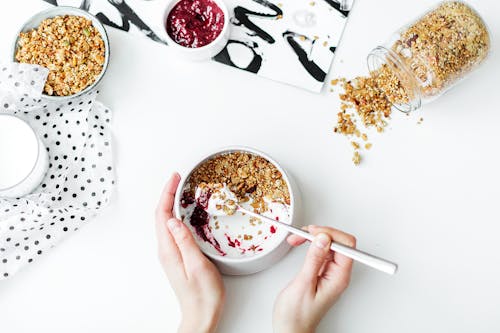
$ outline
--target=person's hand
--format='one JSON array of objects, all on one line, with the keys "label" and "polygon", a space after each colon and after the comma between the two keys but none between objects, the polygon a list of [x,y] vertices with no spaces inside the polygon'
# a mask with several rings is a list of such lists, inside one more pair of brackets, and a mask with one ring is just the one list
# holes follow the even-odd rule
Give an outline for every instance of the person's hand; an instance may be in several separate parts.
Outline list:
[{"label": "person's hand", "polygon": [[175,193],[181,178],[176,172],[166,184],[156,211],[156,231],[158,240],[159,256],[162,265],[179,301],[182,314],[182,319],[179,329],[179,333],[202,333],[215,332],[223,308],[225,293],[223,282],[220,274],[212,262],[207,259],[200,250],[188,228],[180,221],[174,218],[173,209]]},{"label": "person's hand", "polygon": [[[355,248],[356,240],[353,236],[329,227],[311,226],[306,228],[311,234],[315,235],[315,239],[310,245],[301,271],[279,295],[275,303],[273,317],[273,325],[275,333],[308,333],[315,332],[316,328],[323,317],[349,285],[352,268],[352,260],[338,253],[333,253],[329,248],[332,240]],[[296,235],[288,236],[288,242],[293,246],[299,246],[307,240]]]}]

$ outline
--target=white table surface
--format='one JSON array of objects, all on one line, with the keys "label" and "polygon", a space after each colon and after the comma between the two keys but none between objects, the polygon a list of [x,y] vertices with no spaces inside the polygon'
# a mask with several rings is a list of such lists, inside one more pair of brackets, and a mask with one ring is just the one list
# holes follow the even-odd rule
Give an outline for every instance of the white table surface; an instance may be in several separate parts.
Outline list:
[{"label": "white table surface", "polygon": [[[234,144],[248,145],[269,153],[284,165],[295,177],[302,191],[305,223],[334,226],[358,236],[358,247],[398,262],[401,270],[393,278],[356,264],[350,288],[323,321],[318,332],[500,332],[500,255],[499,170],[500,118],[499,101],[500,2],[493,0],[471,1],[483,15],[491,30],[493,48],[488,63],[447,94],[409,117],[396,112],[387,133],[370,137],[374,146],[360,167],[353,167],[351,160],[351,149],[346,139],[332,133],[338,107],[337,95],[326,91],[318,95],[264,79],[215,63],[187,63],[173,57],[167,47],[108,28],[113,58],[101,90],[100,99],[114,111],[113,129],[118,184],[111,205],[84,228],[9,280],[0,283],[0,332],[175,332],[180,316],[176,299],[157,261],[153,213],[161,189],[171,172],[187,168],[194,159],[217,147]],[[392,31],[437,1],[357,0],[329,76],[366,74],[365,58],[370,49],[386,39]],[[275,267],[253,276],[224,278],[228,297],[219,332],[271,332],[271,311],[275,297],[297,271],[303,260],[305,247],[291,252]],[[2,1],[0,13],[0,44],[4,60],[10,55],[12,39],[20,25],[30,16],[48,5],[35,1]],[[425,118],[422,125],[416,125],[419,117]]]}]

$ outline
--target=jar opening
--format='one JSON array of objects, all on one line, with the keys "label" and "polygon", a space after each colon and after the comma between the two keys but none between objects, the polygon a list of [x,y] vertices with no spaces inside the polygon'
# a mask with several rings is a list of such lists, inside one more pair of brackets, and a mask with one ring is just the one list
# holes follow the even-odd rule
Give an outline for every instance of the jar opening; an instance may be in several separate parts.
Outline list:
[{"label": "jar opening", "polygon": [[402,112],[408,113],[420,108],[422,103],[421,96],[418,86],[412,74],[405,64],[401,60],[399,56],[393,51],[382,46],[379,46],[371,51],[367,58],[367,65],[371,75],[378,71],[383,65],[387,65],[397,77],[403,86],[408,97],[408,103],[394,103],[393,107]]}]

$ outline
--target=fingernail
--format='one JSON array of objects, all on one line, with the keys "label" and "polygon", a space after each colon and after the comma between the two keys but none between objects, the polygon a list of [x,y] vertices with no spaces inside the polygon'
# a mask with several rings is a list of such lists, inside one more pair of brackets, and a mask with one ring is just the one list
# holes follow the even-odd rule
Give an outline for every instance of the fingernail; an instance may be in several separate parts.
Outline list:
[{"label": "fingernail", "polygon": [[167,223],[167,225],[169,229],[172,233],[176,233],[179,229],[180,225],[179,226],[179,221],[173,218],[174,219],[170,219]]},{"label": "fingernail", "polygon": [[317,235],[314,240],[314,244],[319,248],[323,249],[327,247],[328,246],[330,242],[330,238],[325,234],[323,233],[321,233]]}]

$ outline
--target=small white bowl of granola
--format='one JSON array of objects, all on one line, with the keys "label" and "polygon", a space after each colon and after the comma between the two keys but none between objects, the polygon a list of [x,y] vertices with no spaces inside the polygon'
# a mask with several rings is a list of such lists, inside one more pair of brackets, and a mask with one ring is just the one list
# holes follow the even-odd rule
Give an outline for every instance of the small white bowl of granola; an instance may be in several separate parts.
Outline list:
[{"label": "small white bowl of granola", "polygon": [[109,62],[110,54],[108,37],[103,25],[96,17],[81,9],[73,7],[57,6],[36,14],[27,21],[17,34],[13,49],[13,61],[22,63],[35,64],[48,68],[49,72],[42,95],[46,100],[59,101],[77,97],[94,90],[104,76]]},{"label": "small white bowl of granola", "polygon": [[243,275],[255,273],[270,267],[284,256],[290,248],[286,240],[288,232],[281,228],[237,212],[229,215],[223,214],[216,216],[209,213],[195,194],[199,188],[209,184],[229,189],[237,198],[238,204],[257,213],[292,225],[296,216],[297,198],[297,191],[292,179],[278,163],[266,154],[251,148],[236,146],[221,149],[205,156],[183,177],[176,193],[175,213],[187,225],[204,254],[214,262],[223,274],[232,275]]}]

